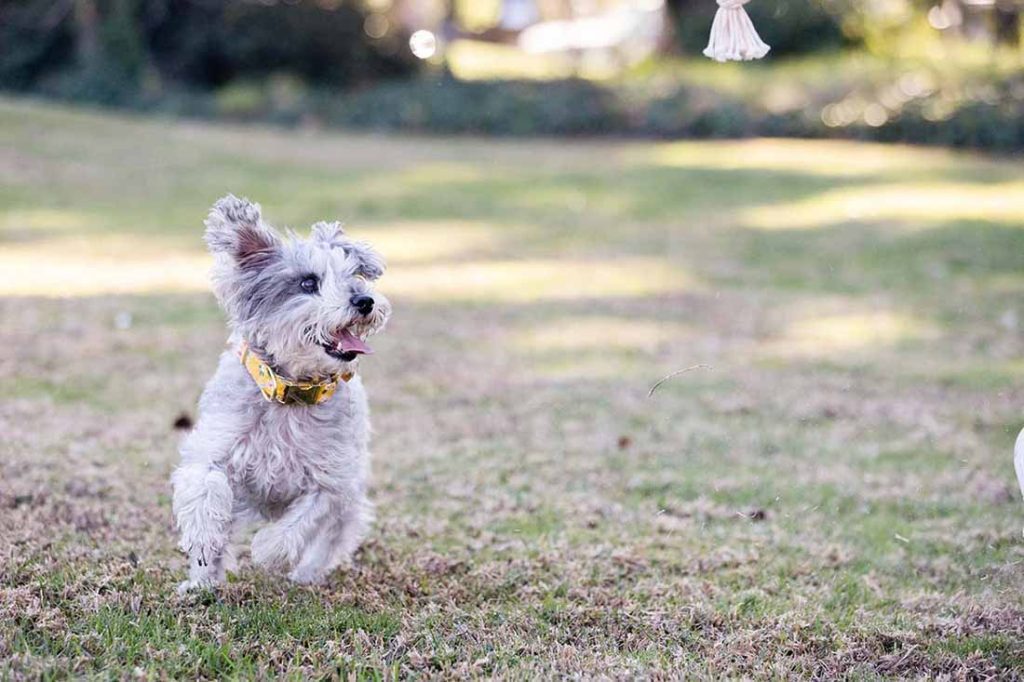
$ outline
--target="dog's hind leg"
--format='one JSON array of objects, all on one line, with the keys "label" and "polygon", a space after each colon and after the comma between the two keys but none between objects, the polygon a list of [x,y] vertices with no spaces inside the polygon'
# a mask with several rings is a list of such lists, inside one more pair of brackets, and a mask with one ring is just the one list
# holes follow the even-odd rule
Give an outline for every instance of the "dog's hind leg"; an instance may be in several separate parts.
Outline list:
[{"label": "dog's hind leg", "polygon": [[342,531],[332,554],[332,569],[338,566],[351,564],[353,557],[367,534],[374,519],[373,504],[362,494],[358,499],[350,505],[343,517]]},{"label": "dog's hind leg", "polygon": [[182,593],[191,589],[213,586],[224,580],[224,552],[230,537],[233,495],[228,481],[223,472],[198,463],[181,466],[172,474],[173,496],[173,510],[181,536],[179,545],[189,555],[189,578],[179,585],[178,591]]},{"label": "dog's hind leg", "polygon": [[304,550],[298,562],[288,576],[293,582],[308,584],[322,583],[337,567],[351,565],[352,557],[365,536],[373,517],[371,504],[362,496],[355,501],[335,506],[337,511],[328,517]]},{"label": "dog's hind leg", "polygon": [[330,563],[333,549],[337,542],[342,528],[338,520],[330,519],[324,522],[322,526],[315,530],[315,534],[306,546],[294,567],[288,575],[290,581],[301,584],[318,584],[324,581],[331,569]]},{"label": "dog's hind leg", "polygon": [[256,533],[252,540],[251,551],[253,562],[258,565],[271,570],[289,568],[295,565],[310,539],[314,537],[319,527],[330,512],[330,501],[327,493],[313,492],[301,496],[292,502],[282,516]]}]

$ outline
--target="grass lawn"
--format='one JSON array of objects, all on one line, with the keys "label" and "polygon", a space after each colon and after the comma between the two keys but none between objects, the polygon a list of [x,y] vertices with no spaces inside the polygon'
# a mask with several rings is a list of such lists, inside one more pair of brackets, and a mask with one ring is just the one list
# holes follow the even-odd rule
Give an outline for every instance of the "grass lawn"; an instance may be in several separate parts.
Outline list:
[{"label": "grass lawn", "polygon": [[[106,676],[511,675],[835,676],[1019,675],[1024,666],[1024,513],[1011,465],[1011,444],[1024,419],[1024,165],[943,151],[850,143],[761,140],[703,143],[519,141],[351,136],[139,120],[0,100],[0,377],[0,677],[100,673]],[[177,459],[174,421],[193,408],[226,338],[223,320],[207,287],[201,222],[211,202],[229,191],[259,200],[270,221],[299,228],[335,216],[389,257],[391,269],[379,285],[396,307],[391,327],[362,366],[375,414],[375,528],[354,569],[319,589],[297,588],[247,567],[216,595],[176,599],[185,561],[175,549],[167,478]],[[662,376],[696,364],[697,368],[648,391]]]}]

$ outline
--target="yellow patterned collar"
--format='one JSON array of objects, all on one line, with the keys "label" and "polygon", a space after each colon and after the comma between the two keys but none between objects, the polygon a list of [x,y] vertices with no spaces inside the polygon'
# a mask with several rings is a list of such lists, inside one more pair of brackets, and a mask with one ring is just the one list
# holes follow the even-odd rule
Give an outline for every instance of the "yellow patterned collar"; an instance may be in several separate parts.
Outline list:
[{"label": "yellow patterned collar", "polygon": [[275,401],[282,404],[295,404],[316,405],[327,401],[334,395],[340,381],[348,382],[354,375],[352,371],[336,374],[327,379],[316,382],[296,382],[280,376],[252,350],[245,341],[241,341],[237,349],[240,360],[259,388],[266,401]]}]

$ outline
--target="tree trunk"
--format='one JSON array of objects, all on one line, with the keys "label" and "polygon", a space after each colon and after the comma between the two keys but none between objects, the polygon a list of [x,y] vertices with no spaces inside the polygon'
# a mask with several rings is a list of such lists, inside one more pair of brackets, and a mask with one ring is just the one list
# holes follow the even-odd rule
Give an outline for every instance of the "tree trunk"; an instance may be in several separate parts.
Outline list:
[{"label": "tree trunk", "polygon": [[80,65],[86,69],[94,67],[99,57],[99,38],[98,34],[99,16],[95,0],[75,0],[74,16],[76,28],[76,47]]},{"label": "tree trunk", "polygon": [[995,39],[997,44],[1015,47],[1019,46],[1020,40],[1020,7],[1014,0],[1001,0],[995,4]]}]

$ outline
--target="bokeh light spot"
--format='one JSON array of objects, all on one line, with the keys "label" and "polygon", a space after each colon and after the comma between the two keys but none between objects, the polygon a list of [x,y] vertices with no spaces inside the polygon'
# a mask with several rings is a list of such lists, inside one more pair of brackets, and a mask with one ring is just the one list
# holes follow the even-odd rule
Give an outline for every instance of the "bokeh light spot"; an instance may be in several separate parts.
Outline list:
[{"label": "bokeh light spot", "polygon": [[386,36],[390,27],[390,23],[385,15],[380,13],[374,13],[367,16],[364,25],[364,31],[368,37],[375,39],[379,39]]},{"label": "bokeh light spot", "polygon": [[421,29],[416,31],[410,36],[409,45],[412,52],[418,59],[429,59],[435,54],[437,47],[437,43],[435,35],[430,31]]}]

